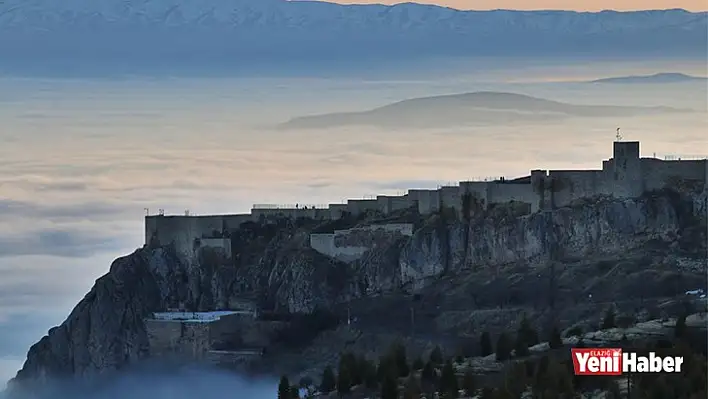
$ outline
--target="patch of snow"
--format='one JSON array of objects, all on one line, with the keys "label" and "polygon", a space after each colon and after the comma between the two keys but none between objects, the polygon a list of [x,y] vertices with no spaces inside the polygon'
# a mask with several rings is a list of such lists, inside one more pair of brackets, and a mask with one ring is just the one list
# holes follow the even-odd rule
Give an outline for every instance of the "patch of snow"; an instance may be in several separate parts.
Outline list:
[{"label": "patch of snow", "polygon": [[686,23],[685,28],[699,28],[703,26],[705,13],[691,13],[681,10],[664,10],[616,13],[580,13],[569,11],[544,12],[503,10],[483,11],[466,11],[430,5],[407,3],[394,6],[376,5],[346,5],[318,2],[293,2],[281,0],[145,0],[141,1],[119,0],[6,0],[0,3],[0,25],[34,24],[39,25],[53,25],[57,23],[91,23],[97,21],[124,23],[128,21],[142,25],[164,25],[172,24],[202,26],[226,25],[312,27],[325,23],[332,29],[344,29],[393,28],[405,31],[414,31],[426,27],[443,27],[454,30],[484,33],[506,29],[553,30],[558,32],[595,33],[617,30],[627,32],[638,30],[662,28],[678,23]]},{"label": "patch of snow", "polygon": [[172,321],[197,322],[205,322],[207,323],[216,321],[225,316],[236,314],[251,314],[254,312],[244,311],[213,311],[209,312],[159,312],[153,313],[153,320]]},{"label": "patch of snow", "polygon": [[686,325],[693,327],[704,327],[708,326],[708,313],[703,312],[701,313],[693,314],[686,317]]},{"label": "patch of snow", "polygon": [[548,342],[542,342],[533,346],[529,347],[530,352],[544,352],[550,350],[550,346]]}]

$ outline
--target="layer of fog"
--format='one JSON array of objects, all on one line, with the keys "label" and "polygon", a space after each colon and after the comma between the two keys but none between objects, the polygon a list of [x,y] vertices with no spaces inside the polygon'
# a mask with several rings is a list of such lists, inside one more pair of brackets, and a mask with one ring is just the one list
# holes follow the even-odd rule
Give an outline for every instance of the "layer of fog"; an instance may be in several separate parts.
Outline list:
[{"label": "layer of fog", "polygon": [[[94,380],[87,384],[80,384],[75,382],[61,381],[50,383],[41,391],[32,392],[32,399],[120,399],[124,398],[139,399],[216,399],[230,398],[239,399],[269,399],[277,396],[277,380],[265,378],[244,378],[227,371],[207,368],[157,369],[151,366],[142,365],[132,370],[116,375],[107,376],[101,380]],[[0,399],[26,399],[23,394],[0,393]]]},{"label": "layer of fog", "polygon": [[707,109],[705,86],[618,87],[546,83],[559,80],[585,80],[608,76],[673,71],[701,75],[695,64],[622,64],[590,69],[583,65],[533,67],[525,68],[452,73],[436,70],[376,79],[183,79],[67,80],[0,78],[0,223],[0,378],[9,379],[21,365],[28,348],[65,316],[115,258],[143,245],[143,209],[178,214],[188,209],[194,214],[248,211],[252,203],[329,203],[357,197],[400,193],[409,188],[426,188],[472,178],[526,175],[530,169],[600,168],[601,160],[609,157],[616,128],[620,126],[626,140],[642,140],[642,154],[706,155],[705,115],[589,121],[521,127],[450,128],[411,132],[353,128],[323,131],[279,132],[267,128],[295,116],[328,112],[362,110],[413,97],[484,90],[508,91],[579,104],[658,105]]}]

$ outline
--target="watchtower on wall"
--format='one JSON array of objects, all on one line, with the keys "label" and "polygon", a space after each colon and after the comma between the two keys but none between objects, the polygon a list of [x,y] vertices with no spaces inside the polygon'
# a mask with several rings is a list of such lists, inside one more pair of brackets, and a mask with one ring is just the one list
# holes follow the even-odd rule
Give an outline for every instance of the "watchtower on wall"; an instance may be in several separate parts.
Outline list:
[{"label": "watchtower on wall", "polygon": [[625,197],[636,197],[641,195],[644,191],[641,169],[640,152],[640,145],[638,141],[631,141],[625,142],[616,140],[613,144],[613,157],[610,171],[612,175],[608,180],[612,182],[612,191],[616,196]]},{"label": "watchtower on wall", "polygon": [[[231,258],[231,232],[242,228],[242,224],[277,218],[325,220],[337,220],[348,214],[355,217],[372,212],[380,216],[403,210],[416,209],[420,215],[430,215],[449,207],[465,218],[500,204],[520,204],[531,213],[569,206],[582,199],[599,197],[636,198],[649,191],[673,188],[700,190],[702,186],[708,191],[708,157],[697,160],[677,159],[640,158],[640,143],[636,141],[623,141],[618,131],[617,139],[613,143],[613,157],[602,161],[602,169],[582,170],[549,170],[535,169],[528,175],[513,179],[462,181],[457,185],[442,186],[437,189],[411,189],[404,195],[380,195],[373,199],[350,199],[343,203],[330,204],[326,206],[300,206],[254,205],[249,214],[166,216],[162,214],[145,216],[145,244],[155,246],[174,245],[176,251],[190,262],[195,261],[203,248],[208,247],[224,255],[224,259]],[[322,248],[327,247],[333,238],[332,233],[323,233],[313,241]],[[325,240],[317,244],[317,239]]]},{"label": "watchtower on wall", "polygon": [[533,213],[538,210],[545,210],[553,208],[553,194],[549,187],[550,181],[547,170],[532,170],[530,175],[531,189],[534,194],[538,197],[537,203],[533,204],[531,209]]}]

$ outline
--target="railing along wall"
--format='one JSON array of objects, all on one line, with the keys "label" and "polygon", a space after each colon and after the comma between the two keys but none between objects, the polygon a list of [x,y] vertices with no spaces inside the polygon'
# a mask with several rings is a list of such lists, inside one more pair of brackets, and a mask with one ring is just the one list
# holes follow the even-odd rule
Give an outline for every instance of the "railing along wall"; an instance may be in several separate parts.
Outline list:
[{"label": "railing along wall", "polygon": [[686,155],[664,155],[663,158],[666,161],[676,161],[687,160],[685,161],[694,160],[708,160],[708,156],[704,155],[690,155],[684,156]]},{"label": "railing along wall", "polygon": [[304,204],[254,204],[252,209],[306,209],[304,208],[311,209],[327,209],[329,205],[317,204],[308,204],[302,203]]}]

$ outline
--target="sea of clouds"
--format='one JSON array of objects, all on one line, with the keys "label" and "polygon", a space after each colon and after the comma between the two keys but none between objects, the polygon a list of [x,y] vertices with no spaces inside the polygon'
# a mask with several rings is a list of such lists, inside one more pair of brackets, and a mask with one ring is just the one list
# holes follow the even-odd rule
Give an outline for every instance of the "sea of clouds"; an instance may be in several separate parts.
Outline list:
[{"label": "sea of clouds", "polygon": [[[535,168],[598,168],[609,155],[618,121],[575,122],[522,128],[506,126],[407,131],[350,128],[321,131],[279,131],[270,127],[291,117],[319,113],[363,110],[411,97],[482,90],[512,91],[569,102],[647,105],[704,106],[705,89],[673,92],[645,90],[638,92],[546,83],[562,77],[581,79],[638,71],[639,65],[617,66],[600,73],[580,64],[563,69],[547,66],[523,70],[455,71],[421,70],[415,76],[390,74],[381,79],[357,78],[185,78],[61,79],[0,77],[0,319],[0,382],[11,378],[21,366],[29,347],[53,326],[59,324],[115,258],[131,252],[143,244],[143,214],[163,209],[169,214],[195,214],[247,212],[253,203],[322,204],[381,194],[403,193],[407,188],[431,188],[461,180],[494,176],[520,176]],[[131,388],[131,398],[211,398],[208,392],[262,390],[268,398],[275,383],[246,381],[230,375],[191,370],[180,379],[128,376],[116,382],[115,393]],[[692,154],[708,146],[700,119],[635,119],[622,121],[626,138],[642,140],[642,153]],[[241,393],[231,397],[258,398]]]}]

